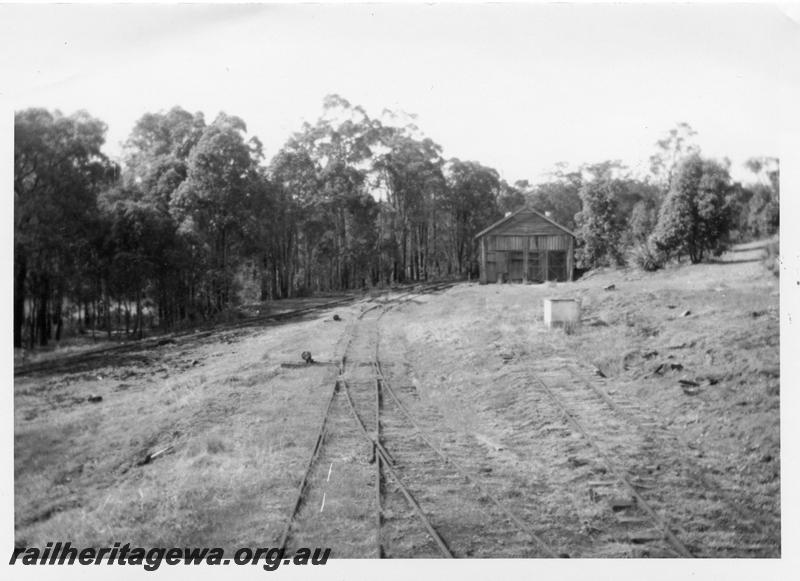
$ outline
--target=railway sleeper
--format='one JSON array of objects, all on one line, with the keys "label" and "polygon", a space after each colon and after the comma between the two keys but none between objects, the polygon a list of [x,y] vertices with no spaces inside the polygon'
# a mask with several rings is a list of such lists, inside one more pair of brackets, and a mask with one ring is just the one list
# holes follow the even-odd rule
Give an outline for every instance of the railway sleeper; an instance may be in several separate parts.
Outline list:
[{"label": "railway sleeper", "polygon": [[652,522],[648,519],[641,517],[622,515],[615,515],[618,524],[628,527],[641,526],[651,523]]},{"label": "railway sleeper", "polygon": [[635,508],[637,504],[635,497],[629,497],[614,497],[609,500],[609,506],[613,512],[619,512],[629,510]]},{"label": "railway sleeper", "polygon": [[664,533],[657,529],[641,529],[643,530],[632,531],[627,533],[627,540],[634,544],[644,544],[659,541],[664,541]]}]

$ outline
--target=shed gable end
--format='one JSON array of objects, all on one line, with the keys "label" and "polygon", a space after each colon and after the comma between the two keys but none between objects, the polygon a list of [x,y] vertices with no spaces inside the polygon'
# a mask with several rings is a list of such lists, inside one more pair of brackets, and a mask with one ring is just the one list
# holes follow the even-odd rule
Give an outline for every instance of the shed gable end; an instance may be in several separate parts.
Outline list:
[{"label": "shed gable end", "polygon": [[530,211],[522,211],[512,217],[506,222],[487,233],[489,235],[515,236],[519,235],[524,236],[536,235],[559,236],[570,235],[567,231],[555,225],[534,212]]}]

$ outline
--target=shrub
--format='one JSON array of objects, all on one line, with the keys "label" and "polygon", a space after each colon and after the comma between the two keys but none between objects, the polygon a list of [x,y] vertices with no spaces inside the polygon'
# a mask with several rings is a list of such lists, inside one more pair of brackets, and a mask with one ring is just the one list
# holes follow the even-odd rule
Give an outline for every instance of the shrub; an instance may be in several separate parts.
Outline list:
[{"label": "shrub", "polygon": [[632,247],[629,252],[628,261],[629,265],[634,266],[649,272],[657,270],[663,267],[666,261],[664,254],[656,249],[652,243],[648,242],[640,242]]}]

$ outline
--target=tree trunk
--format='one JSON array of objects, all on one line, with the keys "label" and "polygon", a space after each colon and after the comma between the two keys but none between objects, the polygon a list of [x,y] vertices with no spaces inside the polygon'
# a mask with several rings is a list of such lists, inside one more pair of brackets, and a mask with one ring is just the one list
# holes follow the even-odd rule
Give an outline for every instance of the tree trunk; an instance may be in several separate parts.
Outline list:
[{"label": "tree trunk", "polygon": [[110,341],[112,336],[111,317],[110,300],[107,285],[104,285],[103,294],[104,297],[103,306],[105,310],[105,321],[107,336]]},{"label": "tree trunk", "polygon": [[49,335],[48,314],[47,309],[49,290],[49,280],[47,276],[43,276],[40,280],[40,288],[37,321],[38,327],[38,337],[40,346],[47,346]]},{"label": "tree trunk", "polygon": [[268,273],[269,273],[267,257],[263,256],[259,262],[260,278],[260,287],[259,300],[264,303],[269,297],[269,286]]},{"label": "tree trunk", "polygon": [[271,300],[274,300],[278,298],[278,266],[273,262],[271,269],[271,276],[270,280],[271,290]]},{"label": "tree trunk", "polygon": [[60,289],[56,297],[55,301],[54,310],[54,317],[56,325],[55,338],[55,342],[60,342],[63,325],[63,303],[62,292]]},{"label": "tree trunk", "polygon": [[142,322],[142,295],[140,287],[137,291],[137,323],[138,339],[142,339],[143,335]]},{"label": "tree trunk", "polygon": [[22,339],[25,320],[25,281],[27,274],[27,265],[26,258],[20,250],[15,257],[14,301],[14,331],[13,340],[15,348],[22,348]]},{"label": "tree trunk", "polygon": [[26,319],[26,325],[28,329],[28,344],[31,349],[35,347],[37,342],[37,333],[36,316],[38,303],[36,297],[34,296],[30,298],[28,310],[29,315]]},{"label": "tree trunk", "polygon": [[407,229],[404,224],[403,228],[401,240],[401,248],[402,280],[399,282],[405,282],[407,274],[407,256],[408,234]]}]

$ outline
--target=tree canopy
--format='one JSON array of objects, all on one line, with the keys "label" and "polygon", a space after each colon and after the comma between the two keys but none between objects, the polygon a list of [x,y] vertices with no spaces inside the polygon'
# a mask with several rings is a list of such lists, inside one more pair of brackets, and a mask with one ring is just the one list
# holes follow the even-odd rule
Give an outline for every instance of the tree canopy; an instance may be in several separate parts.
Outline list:
[{"label": "tree canopy", "polygon": [[96,199],[98,193],[116,178],[117,168],[110,164],[101,151],[105,139],[106,125],[82,110],[68,117],[57,111],[52,113],[43,109],[29,109],[15,114],[14,165],[14,247],[15,267],[14,344],[21,344],[25,314],[25,297],[30,296],[29,336],[31,341],[45,346],[51,335],[53,319],[56,323],[54,334],[59,339],[61,331],[61,311],[64,295],[83,292],[83,277],[87,274],[92,257],[99,216]]},{"label": "tree canopy", "polygon": [[653,239],[657,248],[669,254],[687,254],[693,263],[700,262],[707,253],[721,250],[726,241],[730,224],[731,214],[728,198],[730,178],[726,169],[718,162],[704,159],[697,154],[693,154],[682,161],[678,167],[669,192],[661,208]]},{"label": "tree canopy", "polygon": [[16,112],[14,142],[14,341],[16,346],[59,340],[65,323],[72,331],[142,336],[146,327],[169,329],[227,316],[241,303],[442,278],[477,276],[475,234],[504,215],[528,204],[578,234],[578,262],[583,268],[622,263],[631,247],[690,257],[694,262],[720,249],[733,234],[741,239],[775,233],[779,223],[779,162],[772,158],[752,158],[747,165],[759,181],[752,185],[731,184],[726,165],[699,157],[692,127],[681,123],[656,144],[650,176],[636,177],[620,162],[612,160],[572,168],[560,163],[543,183],[506,182],[496,170],[477,161],[446,158],[442,147],[419,129],[412,114],[385,110],[377,116],[337,95],[327,96],[317,121],[303,124],[269,160],[258,139],[249,135],[243,119],[222,112],[209,124],[202,113],[176,108],[142,115],[126,140],[120,166],[103,155],[106,125],[82,110],[68,116],[38,108]]}]

